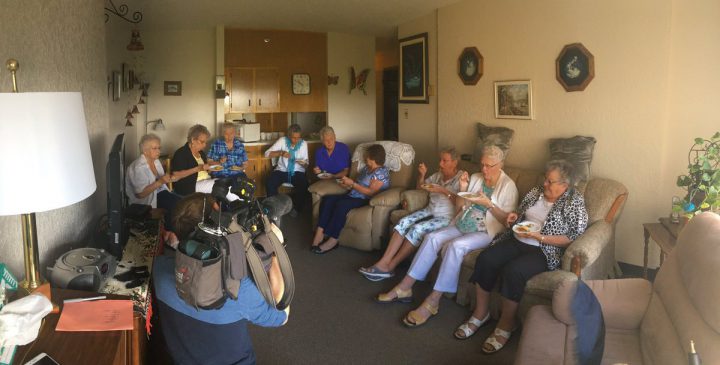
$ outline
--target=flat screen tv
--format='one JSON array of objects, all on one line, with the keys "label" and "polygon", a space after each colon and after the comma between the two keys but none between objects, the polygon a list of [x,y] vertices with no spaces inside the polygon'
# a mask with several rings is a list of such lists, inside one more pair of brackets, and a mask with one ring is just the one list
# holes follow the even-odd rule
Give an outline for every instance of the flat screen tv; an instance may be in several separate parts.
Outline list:
[{"label": "flat screen tv", "polygon": [[128,238],[128,230],[124,220],[124,212],[127,204],[125,193],[125,159],[124,134],[119,134],[115,139],[111,147],[106,168],[107,201],[108,217],[108,230],[107,234],[108,242],[108,251],[115,256],[120,258],[124,247]]}]

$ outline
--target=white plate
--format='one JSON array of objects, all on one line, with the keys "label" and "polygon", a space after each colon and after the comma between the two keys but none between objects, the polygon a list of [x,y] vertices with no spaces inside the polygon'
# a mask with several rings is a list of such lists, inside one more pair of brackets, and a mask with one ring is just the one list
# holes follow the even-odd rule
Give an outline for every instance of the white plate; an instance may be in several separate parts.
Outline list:
[{"label": "white plate", "polygon": [[240,166],[235,165],[230,168],[233,171],[244,171],[242,167]]},{"label": "white plate", "polygon": [[512,228],[514,232],[522,234],[525,233],[539,232],[541,228],[541,226],[537,223],[529,221],[524,221],[514,225]]},{"label": "white plate", "polygon": [[221,165],[215,165],[211,166],[209,170],[212,171],[219,171],[223,170],[223,166]]},{"label": "white plate", "polygon": [[430,188],[435,184],[421,184],[421,188],[426,189]]},{"label": "white plate", "polygon": [[333,177],[332,176],[332,174],[324,172],[324,173],[317,174],[317,177],[321,179],[325,179]]},{"label": "white plate", "polygon": [[284,187],[292,188],[295,186],[290,183],[286,182],[281,185]]},{"label": "white plate", "polygon": [[480,195],[476,193],[468,192],[461,192],[457,193],[457,195],[463,198],[468,199],[473,199],[480,198]]}]

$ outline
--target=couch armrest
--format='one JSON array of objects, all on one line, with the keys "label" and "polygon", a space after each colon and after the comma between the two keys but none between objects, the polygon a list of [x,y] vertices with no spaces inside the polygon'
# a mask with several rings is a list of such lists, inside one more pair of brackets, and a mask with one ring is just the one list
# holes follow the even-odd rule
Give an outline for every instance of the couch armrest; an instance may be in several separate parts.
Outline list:
[{"label": "couch armrest", "polygon": [[[652,294],[651,283],[644,279],[632,279],[600,280],[591,280],[585,281],[597,298],[601,306],[606,327],[615,329],[630,330],[638,329],[648,307]],[[577,281],[568,281],[561,284],[553,295],[553,313],[558,320],[569,325],[574,324],[570,309],[571,301],[574,296],[577,286]]]},{"label": "couch armrest", "polygon": [[[562,268],[565,270],[578,273],[591,264],[596,261],[606,246],[609,244],[613,237],[613,228],[611,224],[603,220],[598,220],[590,225],[582,235],[581,235],[573,242],[566,249],[562,259]],[[579,267],[573,267],[573,258],[579,265]]]},{"label": "couch armrest", "polygon": [[321,180],[311,184],[308,188],[308,192],[319,195],[321,197],[328,195],[344,194],[348,191],[341,186],[334,180]]},{"label": "couch armrest", "polygon": [[397,187],[395,188],[390,188],[384,191],[383,191],[372,197],[369,203],[370,206],[381,206],[392,207],[399,206],[400,202],[400,195],[404,190],[404,188]]},{"label": "couch armrest", "polygon": [[410,212],[414,212],[425,207],[429,202],[429,195],[427,191],[418,189],[413,189],[402,192],[401,197],[401,202],[404,202],[403,207]]},{"label": "couch armrest", "polygon": [[549,303],[553,296],[553,294],[557,288],[566,282],[573,282],[577,280],[577,276],[571,272],[561,269],[551,271],[547,271],[534,276],[527,281],[525,291],[525,296],[531,297],[534,296],[538,297],[538,302],[544,302]]}]

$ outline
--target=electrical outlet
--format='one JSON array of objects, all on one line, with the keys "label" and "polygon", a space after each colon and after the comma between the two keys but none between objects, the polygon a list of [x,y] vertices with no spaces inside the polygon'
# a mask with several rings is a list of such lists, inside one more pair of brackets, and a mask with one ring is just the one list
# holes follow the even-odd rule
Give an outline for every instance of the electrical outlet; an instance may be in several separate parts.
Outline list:
[{"label": "electrical outlet", "polygon": [[472,155],[470,154],[462,154],[461,156],[461,160],[466,161],[471,161]]},{"label": "electrical outlet", "polygon": [[403,111],[404,119],[408,119],[409,113],[407,108],[403,109]]}]

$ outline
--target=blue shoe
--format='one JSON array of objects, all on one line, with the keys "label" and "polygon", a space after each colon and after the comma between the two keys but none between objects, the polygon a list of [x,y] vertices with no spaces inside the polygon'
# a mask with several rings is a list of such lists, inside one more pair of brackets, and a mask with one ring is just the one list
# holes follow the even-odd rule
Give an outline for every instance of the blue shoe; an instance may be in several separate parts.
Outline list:
[{"label": "blue shoe", "polygon": [[386,272],[379,269],[375,266],[372,266],[368,268],[361,267],[358,271],[365,276],[368,280],[373,281],[380,281],[395,276],[394,272],[390,271]]}]

